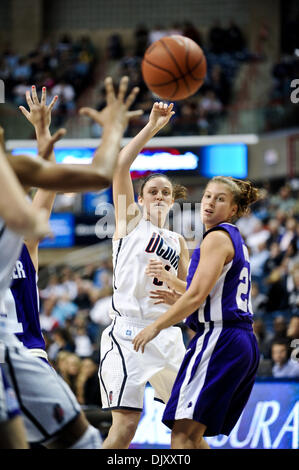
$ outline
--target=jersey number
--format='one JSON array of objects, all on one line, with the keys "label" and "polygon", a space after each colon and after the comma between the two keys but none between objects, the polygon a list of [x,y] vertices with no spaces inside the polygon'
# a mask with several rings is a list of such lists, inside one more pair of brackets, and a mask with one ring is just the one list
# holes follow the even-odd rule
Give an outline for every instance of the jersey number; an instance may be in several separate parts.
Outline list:
[{"label": "jersey number", "polygon": [[[161,286],[163,285],[163,281],[159,281],[158,278],[154,278],[153,283],[153,284],[157,286]],[[165,265],[164,268],[168,271],[170,271],[170,267],[169,265]]]},{"label": "jersey number", "polygon": [[249,272],[247,267],[243,267],[240,274],[239,278],[240,282],[238,286],[236,298],[236,301],[239,309],[245,312],[249,311],[248,310],[248,304],[249,282]]},{"label": "jersey number", "polygon": [[9,329],[14,333],[23,333],[23,327],[22,323],[18,321],[17,312],[14,298],[12,293],[10,289],[7,289],[4,296],[4,304],[6,307],[4,310],[7,316],[8,324]]}]

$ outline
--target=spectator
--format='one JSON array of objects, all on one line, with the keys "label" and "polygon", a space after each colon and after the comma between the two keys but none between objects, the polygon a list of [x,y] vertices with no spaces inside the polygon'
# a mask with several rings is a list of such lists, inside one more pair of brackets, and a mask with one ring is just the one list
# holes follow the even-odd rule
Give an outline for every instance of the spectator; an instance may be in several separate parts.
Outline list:
[{"label": "spectator", "polygon": [[167,32],[167,35],[171,36],[174,35],[183,35],[183,29],[180,24],[181,23],[175,22],[170,26],[170,27]]},{"label": "spectator", "polygon": [[180,118],[177,120],[176,125],[179,130],[178,132],[184,135],[196,135],[198,132],[198,128],[197,123],[199,116],[199,111],[197,102],[190,100],[185,100],[180,107]]},{"label": "spectator", "polygon": [[68,330],[64,328],[58,327],[52,333],[52,339],[53,341],[48,350],[48,356],[51,361],[55,361],[59,352],[63,351],[74,352],[75,346],[73,338]]},{"label": "spectator", "polygon": [[91,308],[92,304],[92,292],[94,288],[93,283],[90,281],[86,279],[82,279],[80,275],[77,274],[75,277],[77,288],[77,295],[75,299],[74,300],[75,305],[81,310],[87,310]]},{"label": "spectator", "polygon": [[295,218],[293,217],[289,217],[286,222],[286,229],[280,240],[280,249],[282,252],[286,252],[291,244],[292,243],[296,244],[297,231],[296,230],[297,226],[297,222]]},{"label": "spectator", "polygon": [[55,360],[54,359],[53,364],[57,373],[62,377],[66,376],[67,366],[66,358],[72,353],[69,351],[65,350],[61,350],[61,351],[57,353]]},{"label": "spectator", "polygon": [[207,129],[208,134],[212,134],[216,133],[217,126],[219,125],[219,119],[221,115],[223,110],[223,106],[221,102],[217,97],[213,89],[208,89],[200,101],[199,106],[199,113],[200,117],[198,121],[198,126],[202,129],[208,128]]},{"label": "spectator", "polygon": [[78,310],[78,306],[73,302],[71,302],[68,295],[66,293],[57,299],[57,300],[53,308],[52,313],[53,317],[56,318],[59,323],[60,327],[64,325],[66,319],[75,316]]},{"label": "spectator", "polygon": [[184,23],[183,30],[183,35],[191,39],[195,42],[201,47],[203,47],[203,41],[202,36],[199,30],[195,27],[193,23],[189,21],[187,21]]},{"label": "spectator", "polygon": [[65,292],[64,287],[59,284],[58,277],[56,273],[50,275],[49,278],[48,282],[46,287],[40,290],[40,296],[42,299],[46,299],[50,297],[59,297],[65,294]]},{"label": "spectator", "polygon": [[280,267],[278,267],[271,272],[269,276],[266,280],[266,284],[268,285],[268,289],[267,293],[268,299],[266,306],[266,311],[271,312],[280,311],[288,309],[288,295],[286,287],[286,281],[285,276]]},{"label": "spectator", "polygon": [[273,332],[271,341],[279,341],[281,340],[287,342],[287,322],[286,318],[282,315],[276,315],[273,321]]},{"label": "spectator", "polygon": [[62,271],[60,275],[60,284],[64,290],[65,294],[68,295],[69,299],[73,301],[77,296],[78,290],[76,280],[75,282],[73,272],[70,268],[70,267],[67,266],[62,269]]},{"label": "spectator", "polygon": [[278,341],[278,340],[272,343],[271,352],[271,357],[273,362],[272,373],[273,377],[278,378],[299,378],[299,363],[294,361],[289,358],[288,349],[288,344],[284,341]]},{"label": "spectator", "polygon": [[277,219],[273,218],[271,218],[267,224],[267,228],[269,232],[269,236],[266,242],[268,247],[269,249],[272,243],[276,243],[279,245],[284,230],[280,225]]},{"label": "spectator", "polygon": [[168,35],[168,32],[162,25],[158,24],[150,31],[149,36],[149,43],[151,44],[156,41]]},{"label": "spectator", "polygon": [[40,321],[41,329],[47,332],[51,332],[59,326],[59,323],[57,319],[52,314],[52,312],[56,302],[56,297],[52,296],[53,297],[46,298],[42,303],[42,307],[40,315]]},{"label": "spectator", "polygon": [[92,355],[93,351],[93,346],[90,338],[87,333],[86,326],[79,326],[76,328],[76,332],[74,336],[75,348],[75,352],[78,357],[83,358],[89,357]]},{"label": "spectator", "polygon": [[261,225],[260,221],[252,211],[249,212],[249,213],[239,218],[236,224],[240,231],[243,237],[247,240],[249,236],[259,230],[260,230]]},{"label": "spectator", "polygon": [[19,58],[18,62],[14,67],[12,70],[12,79],[19,82],[26,81],[26,82],[31,78],[32,72],[31,67],[27,58],[26,57],[23,57]]},{"label": "spectator", "polygon": [[268,300],[266,295],[260,291],[259,285],[257,282],[253,281],[251,283],[251,290],[252,310],[253,312],[256,316],[263,315],[265,312],[266,305]]},{"label": "spectator", "polygon": [[75,107],[75,91],[73,86],[64,79],[61,79],[52,89],[51,91],[52,95],[58,95],[59,99],[58,104],[58,111],[55,112],[61,112],[61,108],[65,108],[68,113],[74,111]]},{"label": "spectator", "polygon": [[58,52],[59,53],[66,51],[70,51],[73,45],[71,37],[67,34],[62,34],[57,44],[56,49]]},{"label": "spectator", "polygon": [[[269,255],[265,262],[263,266],[263,275],[266,276],[270,274],[273,270],[279,267],[282,261],[283,257],[283,253],[281,253],[279,243],[275,242],[272,242],[270,246],[269,252]],[[266,241],[266,245],[267,247],[267,243]]]},{"label": "spectator", "polygon": [[260,246],[265,243],[266,243],[268,238],[269,238],[269,231],[264,225],[262,221],[258,219],[251,234],[247,236],[246,241],[247,245],[253,253],[258,253],[260,250]]},{"label": "spectator", "polygon": [[17,106],[26,106],[27,104],[25,96],[27,90],[31,89],[27,80],[23,80],[25,81],[19,82],[13,87],[12,91],[12,95],[14,103]]},{"label": "spectator", "polygon": [[257,280],[257,282],[262,283],[263,278],[264,274],[264,266],[267,261],[269,257],[269,252],[266,247],[266,242],[261,242],[263,243],[259,243],[257,247],[257,251],[253,252],[250,259],[251,263],[251,271],[253,279]]},{"label": "spectator", "polygon": [[228,28],[227,28],[225,36],[226,38],[225,45],[226,43],[226,52],[233,53],[235,53],[239,51],[243,51],[245,47],[245,39],[243,34],[241,30],[233,20],[231,20]]},{"label": "spectator", "polygon": [[299,265],[297,265],[293,270],[292,275],[292,279],[293,283],[292,287],[289,291],[289,303],[290,309],[293,314],[299,314]]},{"label": "spectator", "polygon": [[259,318],[254,320],[253,325],[253,330],[257,340],[259,349],[261,356],[261,358],[265,359],[269,359],[270,357],[271,343],[272,335],[267,331],[265,323],[262,319]]},{"label": "spectator", "polygon": [[211,68],[210,76],[209,87],[214,91],[216,96],[225,107],[230,103],[231,99],[231,85],[229,81],[220,64],[216,64]]},{"label": "spectator", "polygon": [[60,372],[62,377],[68,384],[75,395],[78,396],[78,379],[80,371],[81,363],[81,359],[74,353],[70,353],[64,356],[61,362],[65,362],[61,366]]},{"label": "spectator", "polygon": [[93,405],[98,407],[102,407],[100,392],[98,372],[98,363],[91,358],[86,358],[81,361],[80,371],[78,375],[77,385],[78,395],[78,401],[83,405]]},{"label": "spectator", "polygon": [[148,38],[149,32],[147,27],[146,24],[139,24],[136,28],[134,32],[135,44],[135,55],[138,57],[143,57],[144,54],[147,47],[148,47],[148,43],[149,39]]},{"label": "spectator", "polygon": [[225,48],[225,44],[226,34],[225,30],[221,27],[221,24],[219,20],[216,20],[212,26],[208,34],[210,49],[214,54],[220,54],[224,52]]},{"label": "spectator", "polygon": [[109,37],[107,41],[107,55],[108,59],[113,60],[118,60],[122,58],[124,54],[124,50],[122,38],[121,38],[120,34],[115,33],[110,36]]},{"label": "spectator", "polygon": [[93,322],[99,325],[100,329],[99,330],[99,335],[101,335],[102,331],[110,324],[111,320],[110,316],[112,305],[112,287],[109,286],[101,291],[101,296],[95,303],[93,307],[90,311],[90,317]]},{"label": "spectator", "polygon": [[295,339],[299,339],[299,311],[297,314],[292,316],[289,323],[287,330],[287,337],[291,340]]},{"label": "spectator", "polygon": [[296,203],[296,201],[292,196],[291,192],[291,188],[288,184],[284,184],[279,190],[279,191],[278,195],[274,195],[270,200],[270,203],[274,211],[278,209],[281,211],[285,212],[287,214],[292,215],[292,210]]}]

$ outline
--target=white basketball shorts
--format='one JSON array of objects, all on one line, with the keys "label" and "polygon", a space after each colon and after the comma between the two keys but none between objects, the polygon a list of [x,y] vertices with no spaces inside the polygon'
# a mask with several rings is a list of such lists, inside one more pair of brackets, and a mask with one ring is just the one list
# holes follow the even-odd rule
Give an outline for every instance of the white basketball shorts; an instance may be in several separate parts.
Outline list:
[{"label": "white basketball shorts", "polygon": [[177,327],[171,327],[160,332],[158,336],[146,345],[144,353],[134,351],[132,340],[148,323],[126,317],[115,317],[111,325],[104,330],[101,340],[101,360],[99,370],[99,377],[103,409],[129,409],[142,412],[145,386],[148,381],[155,390],[155,398],[165,403],[168,401],[174,381],[185,354],[185,348],[181,329]]},{"label": "white basketball shorts", "polygon": [[26,430],[28,443],[37,443],[47,441],[77,416],[81,408],[74,394],[66,383],[47,362],[42,359],[33,356],[14,335],[7,335],[3,341],[5,345],[5,362],[2,366],[16,394],[18,400]]},{"label": "white basketball shorts", "polygon": [[16,416],[21,414],[16,396],[14,391],[8,382],[3,370],[3,369],[0,363],[0,423],[5,422],[12,419]]}]

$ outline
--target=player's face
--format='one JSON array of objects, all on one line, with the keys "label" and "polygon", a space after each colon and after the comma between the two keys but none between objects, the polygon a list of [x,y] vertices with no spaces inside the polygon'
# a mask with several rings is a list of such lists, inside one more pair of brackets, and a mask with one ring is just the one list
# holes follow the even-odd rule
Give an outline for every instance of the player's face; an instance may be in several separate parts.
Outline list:
[{"label": "player's face", "polygon": [[280,365],[283,365],[287,360],[287,351],[286,346],[278,344],[274,344],[272,347],[272,360],[276,363]]},{"label": "player's face", "polygon": [[223,183],[212,182],[208,184],[208,185],[204,193],[201,203],[201,215],[203,224],[205,225],[207,229],[211,228],[217,225],[222,222],[230,222],[231,218],[236,214],[237,210],[237,206],[233,200],[233,196],[228,186]]},{"label": "player's face", "polygon": [[172,185],[166,178],[160,177],[149,179],[145,185],[143,189],[143,196],[139,198],[139,202],[144,208],[145,213],[148,218],[157,224],[164,223],[166,217],[174,201],[172,193],[173,190]]}]

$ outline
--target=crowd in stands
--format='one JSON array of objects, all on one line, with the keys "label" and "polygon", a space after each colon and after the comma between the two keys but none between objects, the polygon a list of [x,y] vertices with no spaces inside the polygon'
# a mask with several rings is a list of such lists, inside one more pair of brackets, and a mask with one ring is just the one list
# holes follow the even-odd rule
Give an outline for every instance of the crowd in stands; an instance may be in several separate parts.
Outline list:
[{"label": "crowd in stands", "polygon": [[[298,191],[288,183],[284,183],[273,193],[266,183],[263,187],[263,199],[254,205],[250,214],[239,219],[237,224],[249,248],[252,271],[252,310],[254,314],[254,331],[258,341],[260,352],[260,365],[257,377],[289,378],[299,378],[299,362],[292,357],[299,345],[299,205]],[[40,290],[41,310],[40,321],[46,342],[49,359],[56,369],[67,381],[77,396],[81,404],[88,407],[98,405],[100,400],[97,371],[100,358],[99,353],[101,332],[110,324],[109,314],[112,295],[112,261],[109,255],[107,260],[74,269],[66,266],[59,268],[49,276],[46,283]],[[190,338],[190,331],[182,324],[186,346]]]},{"label": "crowd in stands", "polygon": [[[26,54],[20,55],[7,44],[0,52],[0,78],[5,84],[5,99],[16,106],[25,105],[25,92],[32,84],[36,84],[38,90],[43,86],[47,87],[49,101],[57,94],[60,98],[53,111],[53,126],[58,127],[64,125],[67,118],[76,113],[78,100],[83,91],[91,84],[95,85],[94,78],[95,65],[101,60],[108,70],[110,62],[118,64],[114,78],[116,82],[123,74],[129,75],[131,86],[139,86],[140,92],[134,106],[144,110],[144,116],[131,122],[127,131],[128,136],[134,135],[144,125],[153,102],[156,98],[147,88],[141,75],[141,63],[145,50],[152,42],[169,35],[180,34],[190,38],[202,47],[207,60],[207,74],[204,84],[196,94],[189,98],[175,103],[175,116],[162,132],[167,135],[187,135],[216,134],[227,115],[229,107],[233,99],[234,82],[242,63],[263,60],[263,50],[250,51],[247,46],[246,35],[233,20],[226,26],[222,25],[218,19],[205,34],[189,21],[173,24],[168,26],[158,25],[152,29],[143,24],[138,25],[133,32],[133,46],[126,48],[121,33],[115,33],[110,36],[104,46],[105,50],[103,54],[99,54],[99,50],[87,34],[76,41],[68,34],[64,34],[57,40],[46,38],[40,42],[35,49]],[[273,66],[269,80],[272,80],[272,88],[269,98],[269,105],[265,110],[266,130],[270,130],[283,122],[283,107],[290,103],[291,81],[298,76],[299,58],[294,52],[299,50],[296,33],[298,24],[298,17],[282,30],[281,57]],[[90,124],[91,137],[98,137],[101,132],[98,126]],[[104,106],[102,85],[99,90],[101,98],[93,105],[99,109]],[[266,40],[268,34],[266,25],[260,35]]]},{"label": "crowd in stands", "polygon": [[[182,101],[176,101],[174,109],[176,114],[169,124],[162,132],[167,135],[216,134],[221,120],[225,117],[228,107],[232,100],[233,84],[241,63],[258,59],[256,55],[249,52],[247,48],[245,35],[237,24],[232,21],[227,27],[223,27],[219,22],[215,22],[205,36],[192,22],[177,23],[167,27],[158,25],[152,29],[147,28],[145,24],[138,25],[134,32],[135,46],[129,50],[125,48],[121,34],[114,34],[109,38],[107,46],[107,55],[108,61],[118,64],[115,76],[116,81],[124,74],[129,75],[131,85],[140,87],[140,92],[135,103],[135,107],[144,111],[143,117],[133,122],[128,129],[127,136],[133,135],[146,123],[153,101],[158,98],[150,92],[143,81],[141,70],[141,63],[146,48],[153,42],[166,36],[178,34],[186,36],[193,40],[203,49],[207,62],[207,75],[204,84],[196,94],[189,98]],[[93,127],[93,137],[98,136],[99,129]],[[97,105],[98,110],[102,108],[104,104],[102,98]]]},{"label": "crowd in stands", "polygon": [[250,215],[240,218],[237,224],[246,241],[250,253],[252,280],[252,309],[254,313],[254,328],[260,348],[261,358],[259,372],[260,377],[267,376],[291,378],[299,376],[299,362],[295,362],[290,356],[296,346],[294,340],[299,340],[299,217],[298,190],[293,190],[289,183],[284,183],[275,194],[271,193],[265,185],[263,200],[255,205]]},{"label": "crowd in stands", "polygon": [[77,41],[73,40],[69,35],[65,34],[57,41],[45,39],[33,50],[26,54],[22,55],[12,49],[8,43],[0,53],[0,78],[5,82],[5,94],[6,102],[10,102],[17,106],[27,106],[25,95],[26,90],[34,83],[39,91],[43,85],[47,87],[48,103],[55,95],[59,95],[59,100],[53,112],[53,120],[56,127],[60,126],[68,116],[75,112],[77,99],[85,88],[91,83],[93,72],[97,59],[97,51],[89,37],[84,35]]},{"label": "crowd in stands", "polygon": [[294,87],[293,80],[299,78],[299,39],[298,35],[299,21],[299,15],[291,15],[289,20],[285,18],[282,22],[281,31],[281,42],[280,55],[278,59],[273,65],[271,71],[271,90],[267,106],[266,113],[267,130],[277,129],[277,128],[297,126],[299,113],[298,115],[298,106],[292,106],[291,93],[296,91],[293,89],[298,87],[297,81]]}]

